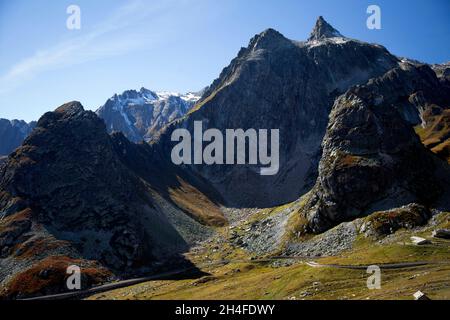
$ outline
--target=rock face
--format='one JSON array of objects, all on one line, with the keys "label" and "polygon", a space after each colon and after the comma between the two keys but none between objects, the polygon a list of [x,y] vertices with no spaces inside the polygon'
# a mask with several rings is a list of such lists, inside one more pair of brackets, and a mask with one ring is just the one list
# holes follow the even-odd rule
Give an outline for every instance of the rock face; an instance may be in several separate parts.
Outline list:
[{"label": "rock face", "polygon": [[20,146],[23,141],[28,135],[36,125],[36,122],[27,123],[21,120],[12,120],[0,119],[0,156],[8,155],[15,149]]},{"label": "rock face", "polygon": [[[421,124],[415,127],[416,132],[420,137],[424,145],[441,158],[450,163],[450,112],[449,105],[441,104],[442,105],[431,104],[427,104],[423,109],[421,113]],[[442,100],[446,99],[448,102],[450,99],[450,63],[447,63],[439,65],[432,65],[432,67],[438,77],[442,89],[440,93],[442,96]]]},{"label": "rock face", "polygon": [[309,38],[308,37],[308,41],[321,40],[328,38],[339,37],[343,37],[340,33],[327,22],[326,22],[322,16],[320,16],[316,22],[316,24]]},{"label": "rock face", "polygon": [[169,127],[159,138],[158,143],[163,146],[174,145],[170,140],[171,132],[178,127],[186,128],[193,132],[193,121],[203,121],[204,129],[216,128],[223,132],[227,129],[280,129],[280,170],[275,176],[260,176],[258,166],[193,166],[189,168],[211,182],[220,193],[228,206],[239,207],[269,207],[293,201],[310,188],[314,181],[317,173],[317,163],[320,158],[321,142],[325,133],[329,114],[335,98],[346,91],[352,85],[365,83],[368,79],[382,75],[397,65],[399,61],[383,47],[345,38],[340,35],[321,18],[312,34],[311,41],[299,42],[288,39],[273,29],[269,29],[254,37],[246,48],[242,48],[238,55],[211,85],[189,115]]},{"label": "rock face", "polygon": [[[412,123],[421,110],[428,104],[448,105],[449,101],[433,71],[427,66],[414,66],[410,64],[401,64],[398,68],[394,68],[381,77],[371,80],[365,85],[353,87],[335,101],[326,135],[323,142],[323,154],[319,168],[319,176],[304,211],[309,222],[310,231],[320,233],[341,222],[350,220],[376,211],[399,207],[413,202],[425,205],[430,205],[436,202],[449,185],[449,169],[447,165],[432,155],[422,144],[412,128]],[[411,110],[416,110],[416,116],[412,116]]]},{"label": "rock face", "polygon": [[138,142],[149,139],[166,124],[176,119],[185,115],[199,98],[201,93],[190,93],[183,95],[165,92],[154,92],[143,88],[139,91],[131,90],[126,91],[120,95],[115,95],[96,111],[97,115],[105,121],[107,129],[109,133],[120,131],[131,141]]},{"label": "rock face", "polygon": [[161,210],[161,204],[170,205],[165,201],[153,197],[150,185],[137,176],[123,161],[118,152],[130,147],[118,145],[118,141],[131,145],[125,138],[118,139],[108,135],[103,121],[92,112],[84,110],[78,102],[72,102],[44,115],[39,121],[34,131],[16,151],[11,154],[1,168],[0,177],[0,283],[12,289],[32,265],[47,265],[45,259],[53,258],[56,265],[75,260],[84,265],[96,264],[96,273],[106,268],[110,274],[124,275],[149,271],[154,263],[178,254],[187,248],[188,244],[173,225],[168,215],[169,209]]}]

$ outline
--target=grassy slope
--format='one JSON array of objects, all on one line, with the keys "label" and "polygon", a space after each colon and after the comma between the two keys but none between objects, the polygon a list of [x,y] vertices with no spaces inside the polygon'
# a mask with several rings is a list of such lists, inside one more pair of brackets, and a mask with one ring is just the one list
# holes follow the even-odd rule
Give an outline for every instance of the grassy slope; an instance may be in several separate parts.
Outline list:
[{"label": "grassy slope", "polygon": [[169,194],[172,201],[180,208],[195,220],[207,226],[223,226],[227,225],[227,221],[217,205],[212,202],[209,198],[194,187],[182,179],[178,177],[178,180],[180,184],[178,188],[173,188],[169,189]]},{"label": "grassy slope", "polygon": [[[440,217],[437,226],[421,228],[415,231],[400,230],[385,243],[375,242],[360,236],[356,242],[353,249],[337,257],[327,257],[316,261],[325,264],[349,264],[362,265],[418,261],[443,261],[447,263],[392,270],[382,270],[382,288],[378,290],[367,290],[366,282],[369,275],[363,270],[338,269],[325,267],[321,268],[313,268],[299,260],[290,265],[276,264],[272,262],[258,262],[247,260],[249,256],[245,251],[235,249],[225,242],[218,246],[213,241],[187,254],[190,259],[211,275],[198,279],[153,281],[92,296],[91,299],[273,299],[412,299],[412,294],[419,290],[426,292],[432,299],[450,299],[450,240],[433,240],[432,245],[416,246],[409,244],[409,236],[414,235],[429,237],[432,229],[450,227],[450,214],[445,214]],[[218,261],[224,259],[236,261],[222,266],[207,264],[212,261]],[[227,232],[224,228],[221,236],[225,239]]]},{"label": "grassy slope", "polygon": [[[91,299],[204,299],[208,300],[219,299],[351,299],[411,299],[413,293],[419,290],[424,290],[432,299],[450,299],[450,265],[445,265],[426,267],[420,267],[397,270],[382,271],[382,290],[368,290],[366,286],[367,276],[364,270],[356,270],[321,268],[312,268],[303,264],[299,264],[287,267],[273,268],[269,266],[257,266],[246,264],[236,264],[214,270],[213,276],[201,281],[197,280],[161,281],[150,282],[129,288],[121,289],[91,297]],[[239,267],[240,272],[232,271]]]}]

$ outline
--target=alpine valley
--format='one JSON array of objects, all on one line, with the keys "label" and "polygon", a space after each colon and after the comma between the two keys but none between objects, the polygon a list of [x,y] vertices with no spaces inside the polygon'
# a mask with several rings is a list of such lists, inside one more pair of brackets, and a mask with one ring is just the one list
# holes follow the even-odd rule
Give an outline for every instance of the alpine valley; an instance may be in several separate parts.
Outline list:
[{"label": "alpine valley", "polygon": [[[79,102],[69,102],[42,116],[37,123],[0,121],[2,159],[0,169],[0,294],[3,299],[19,299],[66,293],[67,266],[76,265],[81,268],[82,289],[96,288],[88,294],[73,292],[74,296],[96,299],[410,299],[419,289],[434,299],[450,299],[450,108],[450,64],[431,65],[393,55],[383,46],[347,38],[320,17],[307,41],[289,40],[276,30],[268,29],[253,37],[210,86],[198,93],[178,94],[144,89],[126,91],[109,99],[95,112],[85,110]],[[195,123],[203,122],[203,129],[279,129],[279,169],[276,175],[261,175],[257,165],[176,165],[171,161],[172,133],[178,129],[186,129],[194,136]],[[382,269],[382,290],[368,290],[366,268],[376,264]]]}]

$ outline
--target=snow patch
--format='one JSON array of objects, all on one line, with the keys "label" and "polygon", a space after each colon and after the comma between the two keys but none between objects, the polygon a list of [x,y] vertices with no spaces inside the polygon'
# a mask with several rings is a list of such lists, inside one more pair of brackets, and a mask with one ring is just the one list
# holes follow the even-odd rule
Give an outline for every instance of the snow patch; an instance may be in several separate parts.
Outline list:
[{"label": "snow patch", "polygon": [[306,45],[310,48],[312,48],[325,45],[328,44],[335,44],[339,45],[340,44],[344,44],[352,40],[349,39],[341,36],[337,36],[337,37],[321,39],[322,40],[313,40],[306,42]]}]

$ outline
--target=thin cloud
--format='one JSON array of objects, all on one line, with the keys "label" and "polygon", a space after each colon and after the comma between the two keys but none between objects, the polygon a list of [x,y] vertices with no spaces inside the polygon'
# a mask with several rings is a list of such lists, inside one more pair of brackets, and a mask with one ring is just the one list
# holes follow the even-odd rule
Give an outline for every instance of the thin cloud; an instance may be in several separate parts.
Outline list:
[{"label": "thin cloud", "polygon": [[169,1],[163,1],[152,4],[139,0],[128,3],[112,13],[107,19],[97,26],[91,32],[60,43],[46,49],[37,51],[35,54],[19,62],[10,68],[8,72],[0,77],[0,94],[3,94],[18,86],[25,81],[35,77],[42,72],[83,63],[108,57],[122,55],[140,48],[149,44],[149,40],[155,40],[157,35],[135,33],[131,36],[121,31],[134,24],[162,10],[167,9]]}]

